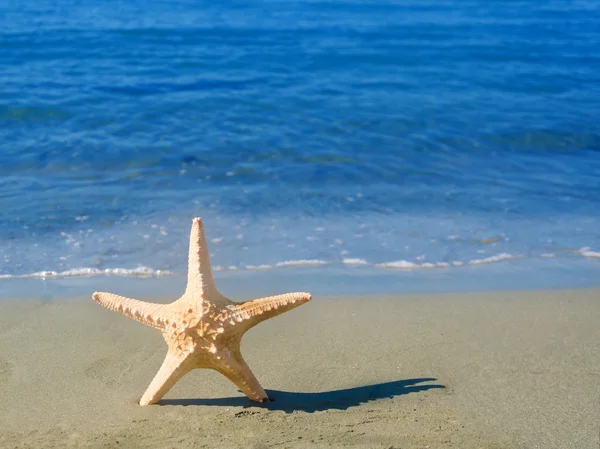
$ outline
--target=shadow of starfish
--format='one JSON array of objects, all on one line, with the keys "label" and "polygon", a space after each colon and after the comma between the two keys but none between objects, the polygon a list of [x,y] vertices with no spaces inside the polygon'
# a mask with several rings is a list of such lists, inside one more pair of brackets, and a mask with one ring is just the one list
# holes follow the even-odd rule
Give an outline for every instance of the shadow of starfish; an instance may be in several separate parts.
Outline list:
[{"label": "shadow of starfish", "polygon": [[202,406],[238,406],[246,408],[253,407],[284,411],[290,413],[296,410],[300,410],[310,413],[317,411],[332,410],[345,410],[351,407],[379,399],[388,398],[434,389],[445,388],[442,384],[430,384],[418,385],[424,382],[436,381],[436,378],[417,378],[332,391],[313,393],[291,392],[275,390],[267,390],[267,394],[271,398],[271,402],[259,403],[252,402],[244,397],[212,398],[206,399],[164,399],[157,403],[161,405]]}]

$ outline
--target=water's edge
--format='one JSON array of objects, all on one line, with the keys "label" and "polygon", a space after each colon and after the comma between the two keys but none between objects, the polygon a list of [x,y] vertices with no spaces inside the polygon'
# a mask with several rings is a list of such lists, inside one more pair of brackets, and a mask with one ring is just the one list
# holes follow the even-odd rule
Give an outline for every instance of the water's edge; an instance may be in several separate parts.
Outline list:
[{"label": "water's edge", "polygon": [[[525,261],[511,261],[511,266],[500,269],[478,266],[420,270],[377,269],[372,267],[330,267],[326,269],[321,267],[285,268],[277,270],[247,270],[214,272],[215,280],[219,289],[232,299],[262,296],[294,291],[307,291],[316,296],[341,296],[420,293],[460,293],[484,291],[527,290],[544,290],[600,287],[600,278],[596,275],[600,261],[582,261],[578,274],[572,279],[562,273],[560,268],[547,261],[545,266],[532,270]],[[177,298],[184,292],[186,279],[182,273],[168,276],[124,276],[100,274],[96,276],[57,278],[17,278],[0,280],[0,299],[16,299],[52,301],[62,299],[73,299],[90,298],[93,291],[107,291],[133,297],[160,297]]]}]

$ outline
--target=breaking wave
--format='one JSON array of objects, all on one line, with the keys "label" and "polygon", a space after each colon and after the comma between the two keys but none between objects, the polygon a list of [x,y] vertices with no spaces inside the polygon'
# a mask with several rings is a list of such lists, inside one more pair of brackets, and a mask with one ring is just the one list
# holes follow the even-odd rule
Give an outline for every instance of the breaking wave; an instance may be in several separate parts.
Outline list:
[{"label": "breaking wave", "polygon": [[[369,267],[379,269],[414,270],[435,269],[451,269],[470,266],[494,264],[526,258],[526,256],[506,253],[500,253],[489,257],[462,261],[458,260],[431,262],[416,262],[405,260],[373,263],[361,258],[344,258],[338,261],[328,261],[317,259],[288,260],[270,264],[250,264],[230,265],[226,267],[218,265],[214,266],[213,271],[218,272],[244,270],[262,270],[309,267],[314,268],[335,265],[358,267]],[[186,274],[162,269],[156,269],[145,266],[139,266],[133,269],[127,268],[110,268],[102,269],[85,267],[75,268],[60,272],[54,271],[40,271],[32,273],[19,275],[7,274],[0,274],[0,279],[27,278],[36,278],[40,279],[101,276],[146,277],[179,276]],[[586,258],[600,258],[600,253],[586,247],[578,250],[562,251],[572,254],[578,254]],[[539,258],[556,258],[558,254],[548,253],[542,253]]]}]

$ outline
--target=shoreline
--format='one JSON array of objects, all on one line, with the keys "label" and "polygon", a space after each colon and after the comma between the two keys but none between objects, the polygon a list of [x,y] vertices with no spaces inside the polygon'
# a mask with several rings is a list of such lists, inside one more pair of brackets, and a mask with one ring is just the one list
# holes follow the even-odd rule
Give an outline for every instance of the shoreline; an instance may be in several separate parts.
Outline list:
[{"label": "shoreline", "polygon": [[600,423],[600,289],[569,290],[454,294],[377,295],[315,298],[310,303],[259,325],[245,336],[241,350],[264,388],[276,401],[265,405],[252,404],[220,374],[198,369],[182,379],[158,406],[138,407],[137,402],[167,352],[160,334],[81,297],[81,301],[0,300],[0,447],[56,447],[75,446],[104,447],[344,447],[446,447],[475,448],[551,447],[597,448]]},{"label": "shoreline", "polygon": [[[578,270],[565,272],[564,267],[554,265],[555,260],[547,259],[544,265],[533,270],[525,264],[526,260],[514,261],[509,265],[496,264],[475,266],[407,270],[394,268],[352,267],[287,267],[268,270],[214,271],[215,282],[225,295],[232,298],[272,295],[282,291],[309,291],[315,296],[377,296],[384,295],[488,293],[498,291],[526,291],[587,289],[600,288],[599,265],[593,260],[584,260]],[[100,274],[80,276],[39,278],[0,278],[0,304],[4,299],[43,300],[48,301],[88,297],[94,291],[104,291],[108,285],[121,294],[136,297],[177,297],[182,294],[185,284],[184,272],[158,276],[127,276],[115,274]]]}]

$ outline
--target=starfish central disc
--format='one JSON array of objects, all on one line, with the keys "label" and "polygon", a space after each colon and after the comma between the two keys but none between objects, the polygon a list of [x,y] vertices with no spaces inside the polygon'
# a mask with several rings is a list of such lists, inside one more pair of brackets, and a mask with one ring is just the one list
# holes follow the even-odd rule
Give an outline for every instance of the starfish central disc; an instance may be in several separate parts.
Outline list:
[{"label": "starfish central disc", "polygon": [[172,340],[176,343],[176,350],[182,353],[194,352],[197,350],[205,350],[211,353],[215,354],[218,346],[222,343],[218,337],[224,333],[225,329],[223,319],[227,315],[222,312],[218,314],[214,313],[215,306],[208,304],[201,313],[195,313],[194,309],[190,308],[186,309],[171,325]]}]

